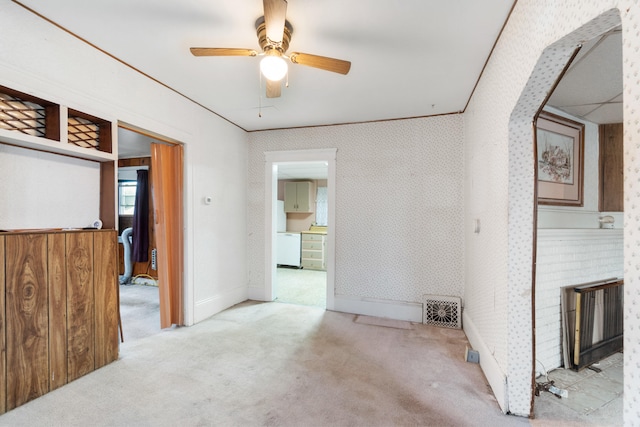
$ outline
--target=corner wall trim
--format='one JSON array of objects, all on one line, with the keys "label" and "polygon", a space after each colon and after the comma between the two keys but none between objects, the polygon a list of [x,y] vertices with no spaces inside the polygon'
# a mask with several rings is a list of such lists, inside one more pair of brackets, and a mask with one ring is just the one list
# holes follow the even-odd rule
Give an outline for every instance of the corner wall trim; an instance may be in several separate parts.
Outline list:
[{"label": "corner wall trim", "polygon": [[392,319],[422,323],[423,311],[422,303],[373,299],[365,298],[352,297],[340,295],[335,295],[335,302],[333,310],[340,312],[373,316]]},{"label": "corner wall trim", "polygon": [[487,346],[482,339],[480,334],[471,317],[463,310],[463,329],[473,349],[479,352],[480,356],[480,365],[490,385],[502,412],[506,414],[509,410],[508,399],[507,378],[500,367]]}]

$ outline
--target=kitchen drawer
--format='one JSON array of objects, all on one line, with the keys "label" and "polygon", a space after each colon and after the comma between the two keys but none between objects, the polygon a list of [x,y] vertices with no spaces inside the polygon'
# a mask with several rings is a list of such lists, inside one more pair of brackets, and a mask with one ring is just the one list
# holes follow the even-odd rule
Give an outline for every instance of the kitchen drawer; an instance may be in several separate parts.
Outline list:
[{"label": "kitchen drawer", "polygon": [[305,259],[302,262],[302,267],[307,269],[320,270],[324,270],[324,268],[323,261],[319,260],[315,260]]},{"label": "kitchen drawer", "polygon": [[324,234],[318,234],[306,233],[302,233],[302,240],[305,241],[322,241],[325,236]]},{"label": "kitchen drawer", "polygon": [[305,259],[320,259],[320,261],[323,257],[323,255],[321,251],[309,251],[306,250],[302,251],[302,258]]},{"label": "kitchen drawer", "polygon": [[312,250],[322,250],[323,246],[323,242],[319,241],[303,241],[302,244],[302,249],[305,250],[305,249]]}]

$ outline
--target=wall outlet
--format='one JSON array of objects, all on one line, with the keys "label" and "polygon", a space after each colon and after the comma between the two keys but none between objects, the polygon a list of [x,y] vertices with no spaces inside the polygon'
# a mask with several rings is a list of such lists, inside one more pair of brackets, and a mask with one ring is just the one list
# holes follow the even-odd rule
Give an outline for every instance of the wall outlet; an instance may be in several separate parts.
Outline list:
[{"label": "wall outlet", "polygon": [[466,345],[465,354],[465,359],[467,362],[474,363],[479,363],[479,352],[470,348]]},{"label": "wall outlet", "polygon": [[153,270],[157,270],[157,248],[153,248],[151,252],[151,269]]}]

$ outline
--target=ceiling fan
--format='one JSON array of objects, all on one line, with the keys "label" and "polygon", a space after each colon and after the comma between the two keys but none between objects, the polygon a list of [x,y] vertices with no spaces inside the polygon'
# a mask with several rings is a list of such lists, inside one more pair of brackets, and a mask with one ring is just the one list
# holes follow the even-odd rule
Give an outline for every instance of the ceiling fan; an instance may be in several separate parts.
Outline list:
[{"label": "ceiling fan", "polygon": [[189,49],[194,56],[264,56],[260,64],[260,69],[266,80],[266,97],[275,98],[281,96],[281,81],[286,74],[288,69],[285,57],[293,63],[312,67],[345,75],[350,71],[351,62],[322,56],[296,52],[286,55],[293,30],[292,26],[286,19],[287,0],[263,0],[264,16],[256,21],[257,38],[263,52],[259,53],[254,49],[232,48],[217,48],[195,47]]}]

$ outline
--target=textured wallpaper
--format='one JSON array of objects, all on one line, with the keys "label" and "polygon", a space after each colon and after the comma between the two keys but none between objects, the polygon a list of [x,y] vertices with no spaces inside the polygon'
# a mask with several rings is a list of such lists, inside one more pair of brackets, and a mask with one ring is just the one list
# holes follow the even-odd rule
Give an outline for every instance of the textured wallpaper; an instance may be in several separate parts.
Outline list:
[{"label": "textured wallpaper", "polygon": [[[478,327],[482,338],[506,376],[508,393],[507,408],[512,414],[529,415],[531,402],[532,332],[531,298],[533,215],[533,178],[532,119],[575,47],[581,42],[599,35],[622,22],[625,95],[625,165],[636,163],[639,153],[637,112],[639,108],[638,61],[640,38],[638,31],[639,9],[637,1],[576,0],[563,2],[519,0],[465,114],[465,223],[480,217],[485,229],[476,236],[467,231],[466,284],[467,313]],[[637,168],[626,166],[625,225],[625,278],[626,282],[625,309],[625,423],[640,423],[639,366],[631,363],[631,353],[637,358],[640,347],[638,336],[639,318],[631,307],[640,303],[640,275],[637,268],[640,251],[638,193],[640,173]]]},{"label": "textured wallpaper", "polygon": [[336,173],[336,245],[335,294],[398,301],[421,302],[424,293],[444,295],[463,296],[463,239],[460,225],[462,221],[462,120],[459,114],[438,117],[279,131],[254,132],[250,134],[249,173],[249,286],[260,287],[264,282],[264,151],[337,148]]}]

